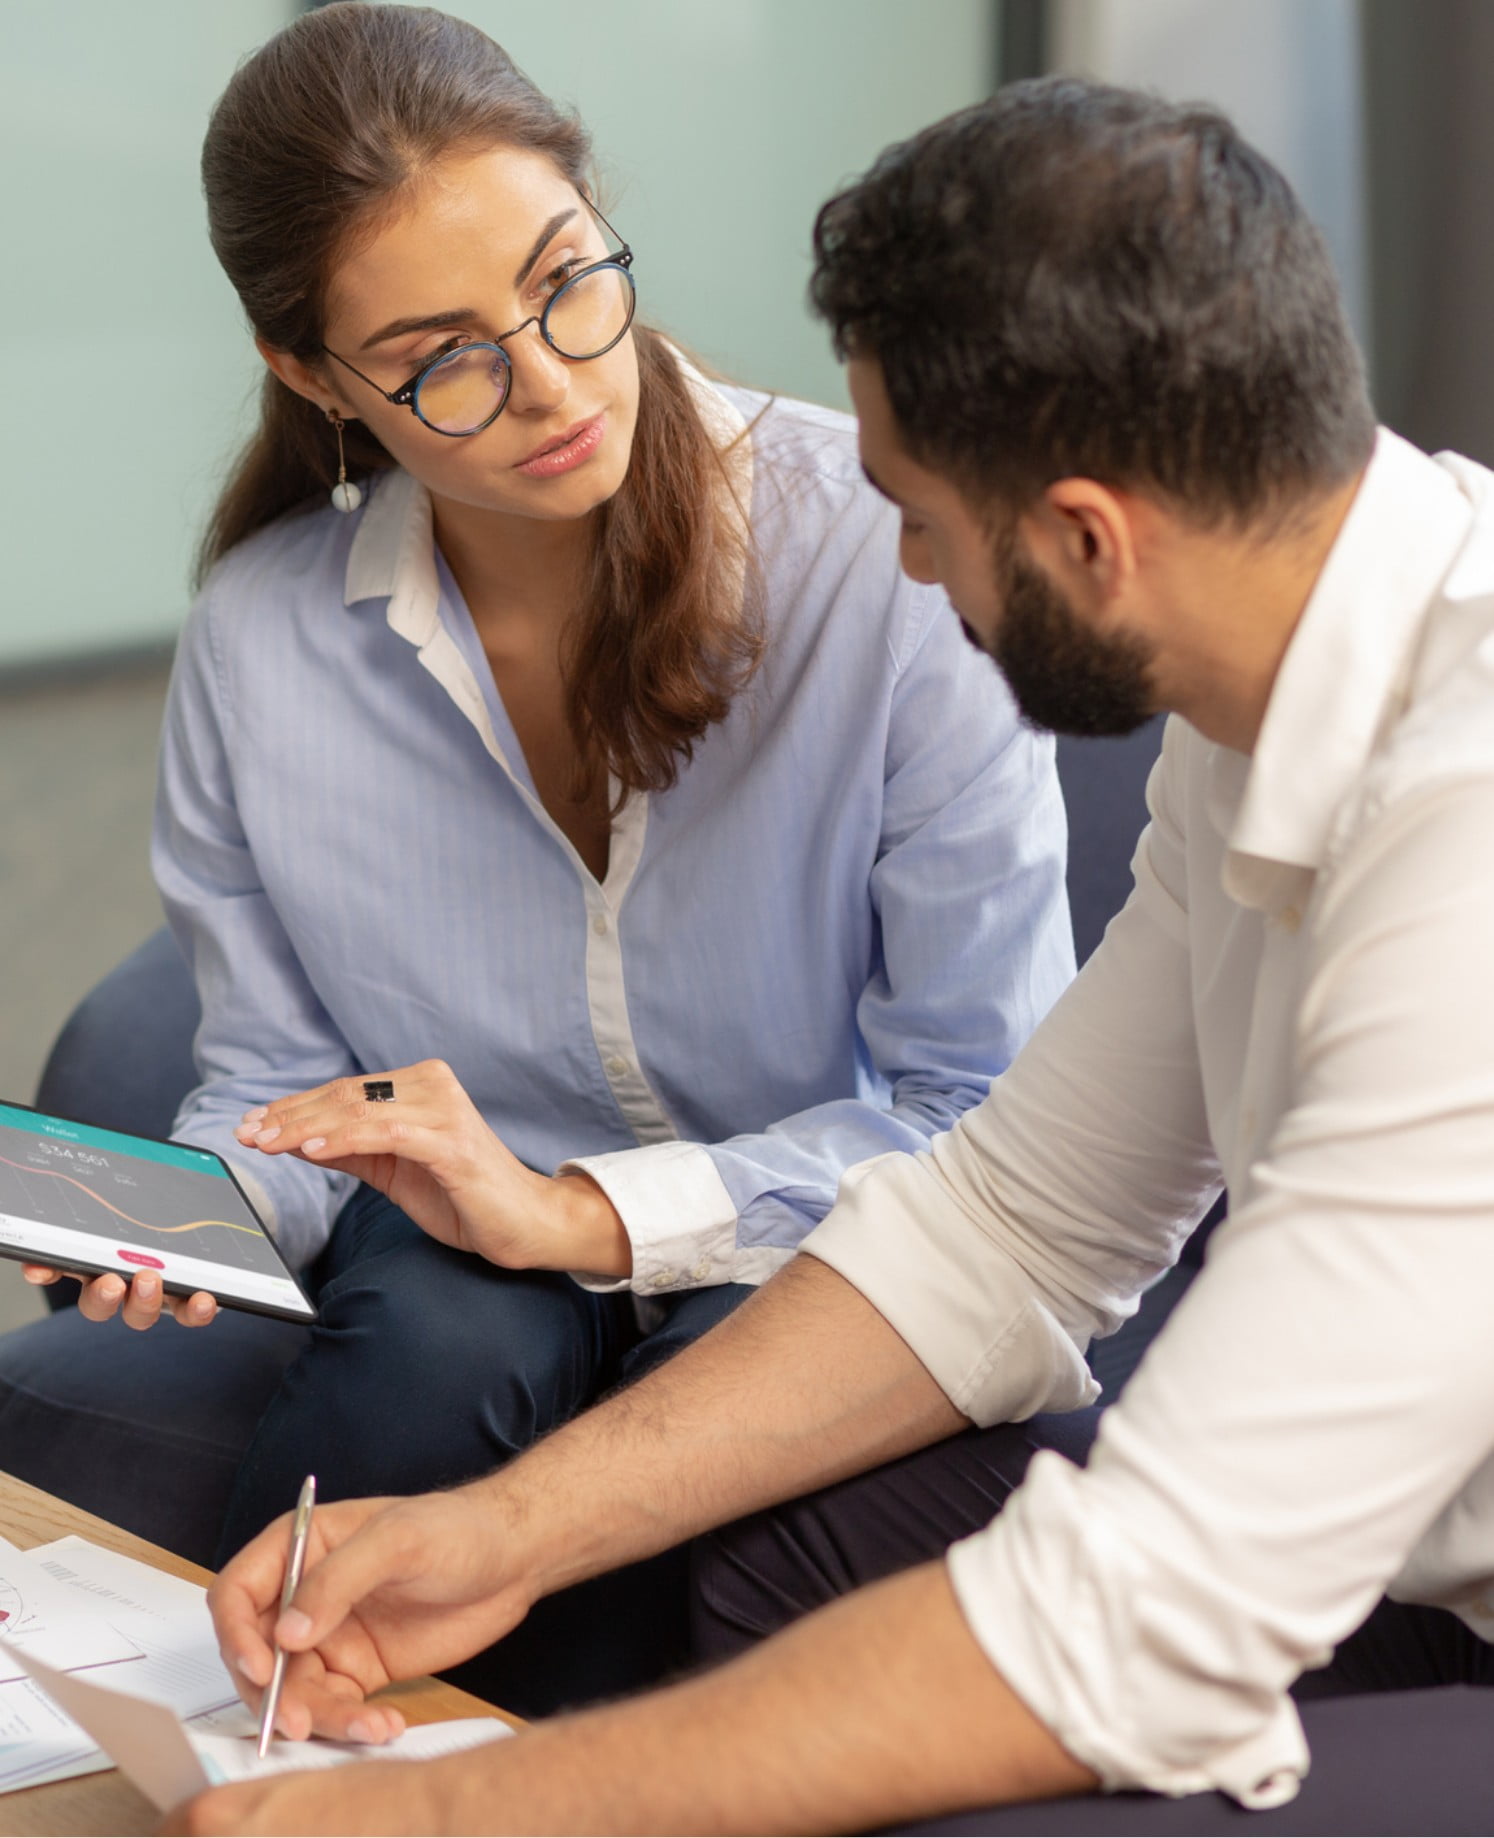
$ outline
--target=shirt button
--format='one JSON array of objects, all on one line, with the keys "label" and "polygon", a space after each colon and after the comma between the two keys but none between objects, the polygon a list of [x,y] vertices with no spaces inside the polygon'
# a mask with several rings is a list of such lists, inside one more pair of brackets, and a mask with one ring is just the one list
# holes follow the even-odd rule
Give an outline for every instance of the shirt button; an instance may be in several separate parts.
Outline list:
[{"label": "shirt button", "polygon": [[694,1267],[692,1274],[693,1279],[698,1282],[704,1281],[711,1271],[708,1261],[703,1260]]},{"label": "shirt button", "polygon": [[676,1273],[671,1269],[664,1269],[656,1273],[652,1279],[652,1286],[656,1288],[664,1288],[674,1282]]},{"label": "shirt button", "polygon": [[605,916],[597,913],[592,922],[592,931],[599,937],[607,936],[608,928],[608,922]]},{"label": "shirt button", "polygon": [[612,1056],[606,1063],[606,1070],[612,1077],[621,1077],[626,1075],[630,1070],[629,1062],[621,1056]]},{"label": "shirt button", "polygon": [[1287,932],[1295,933],[1300,927],[1302,916],[1300,909],[1294,905],[1287,905],[1279,915],[1279,922]]}]

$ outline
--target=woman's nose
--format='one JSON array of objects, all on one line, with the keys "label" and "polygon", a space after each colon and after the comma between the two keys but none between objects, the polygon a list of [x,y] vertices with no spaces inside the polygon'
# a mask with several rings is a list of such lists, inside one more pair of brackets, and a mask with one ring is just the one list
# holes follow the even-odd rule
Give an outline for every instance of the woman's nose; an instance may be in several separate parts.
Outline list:
[{"label": "woman's nose", "polygon": [[525,327],[504,345],[511,364],[510,407],[521,412],[546,413],[558,408],[568,394],[570,365],[543,340],[538,324]]}]

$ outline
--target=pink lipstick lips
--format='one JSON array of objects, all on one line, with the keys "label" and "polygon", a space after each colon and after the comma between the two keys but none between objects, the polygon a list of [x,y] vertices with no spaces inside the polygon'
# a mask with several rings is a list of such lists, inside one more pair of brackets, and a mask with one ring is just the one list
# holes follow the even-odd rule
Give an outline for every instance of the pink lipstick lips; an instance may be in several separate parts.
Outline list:
[{"label": "pink lipstick lips", "polygon": [[600,445],[605,431],[605,415],[600,414],[576,425],[517,464],[514,469],[531,477],[546,478],[563,474],[582,464],[592,456]]}]

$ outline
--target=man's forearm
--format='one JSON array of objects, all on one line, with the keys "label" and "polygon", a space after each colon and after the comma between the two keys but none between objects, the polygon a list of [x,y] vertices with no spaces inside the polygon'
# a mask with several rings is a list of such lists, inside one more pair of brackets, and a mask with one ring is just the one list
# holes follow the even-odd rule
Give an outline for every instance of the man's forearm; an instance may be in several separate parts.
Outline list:
[{"label": "man's forearm", "polygon": [[626,1702],[533,1726],[513,1738],[422,1765],[373,1764],[272,1778],[211,1791],[180,1810],[167,1829],[192,1832],[609,1833],[855,1831],[935,1812],[1084,1791],[1096,1784],[992,1668],[965,1623],[943,1565],[931,1564],[858,1591],[715,1671]]},{"label": "man's forearm", "polygon": [[966,1425],[909,1347],[851,1284],[812,1256],[800,1256],[712,1332],[635,1385],[577,1419],[479,1487],[491,1490],[494,1508],[511,1529],[537,1595],[674,1545],[695,1533],[937,1441]]},{"label": "man's forearm", "polygon": [[1087,1790],[1096,1778],[1068,1754],[996,1673],[968,1630],[942,1565],[928,1565],[849,1596],[717,1671],[628,1702],[536,1727],[514,1742],[440,1765],[445,1775],[425,1807],[438,1831],[754,1832],[859,1830],[919,1814]]}]

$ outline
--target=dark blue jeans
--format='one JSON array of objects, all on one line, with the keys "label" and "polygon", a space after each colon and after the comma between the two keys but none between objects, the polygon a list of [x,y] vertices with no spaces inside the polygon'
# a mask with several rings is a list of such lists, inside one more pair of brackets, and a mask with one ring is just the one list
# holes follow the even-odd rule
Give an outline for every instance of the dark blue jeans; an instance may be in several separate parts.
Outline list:
[{"label": "dark blue jeans", "polygon": [[[640,1331],[631,1294],[595,1295],[556,1272],[511,1272],[433,1241],[382,1196],[364,1188],[347,1204],[309,1280],[321,1316],[267,1406],[242,1461],[223,1525],[220,1563],[293,1502],[305,1474],[315,1473],[321,1501],[445,1488],[490,1472],[617,1386],[642,1375],[723,1318],[750,1292],[743,1286],[720,1286],[661,1298],[659,1326]],[[668,1554],[543,1600],[514,1635],[454,1674],[464,1686],[524,1715],[537,1715],[648,1683],[684,1664],[689,1654],[685,1554]]]},{"label": "dark blue jeans", "polygon": [[225,1309],[207,1329],[183,1329],[168,1317],[147,1333],[134,1332],[117,1318],[106,1324],[91,1323],[70,1305],[0,1337],[0,1469],[194,1562],[211,1563],[240,1459],[259,1416],[308,1336],[304,1327]]}]

